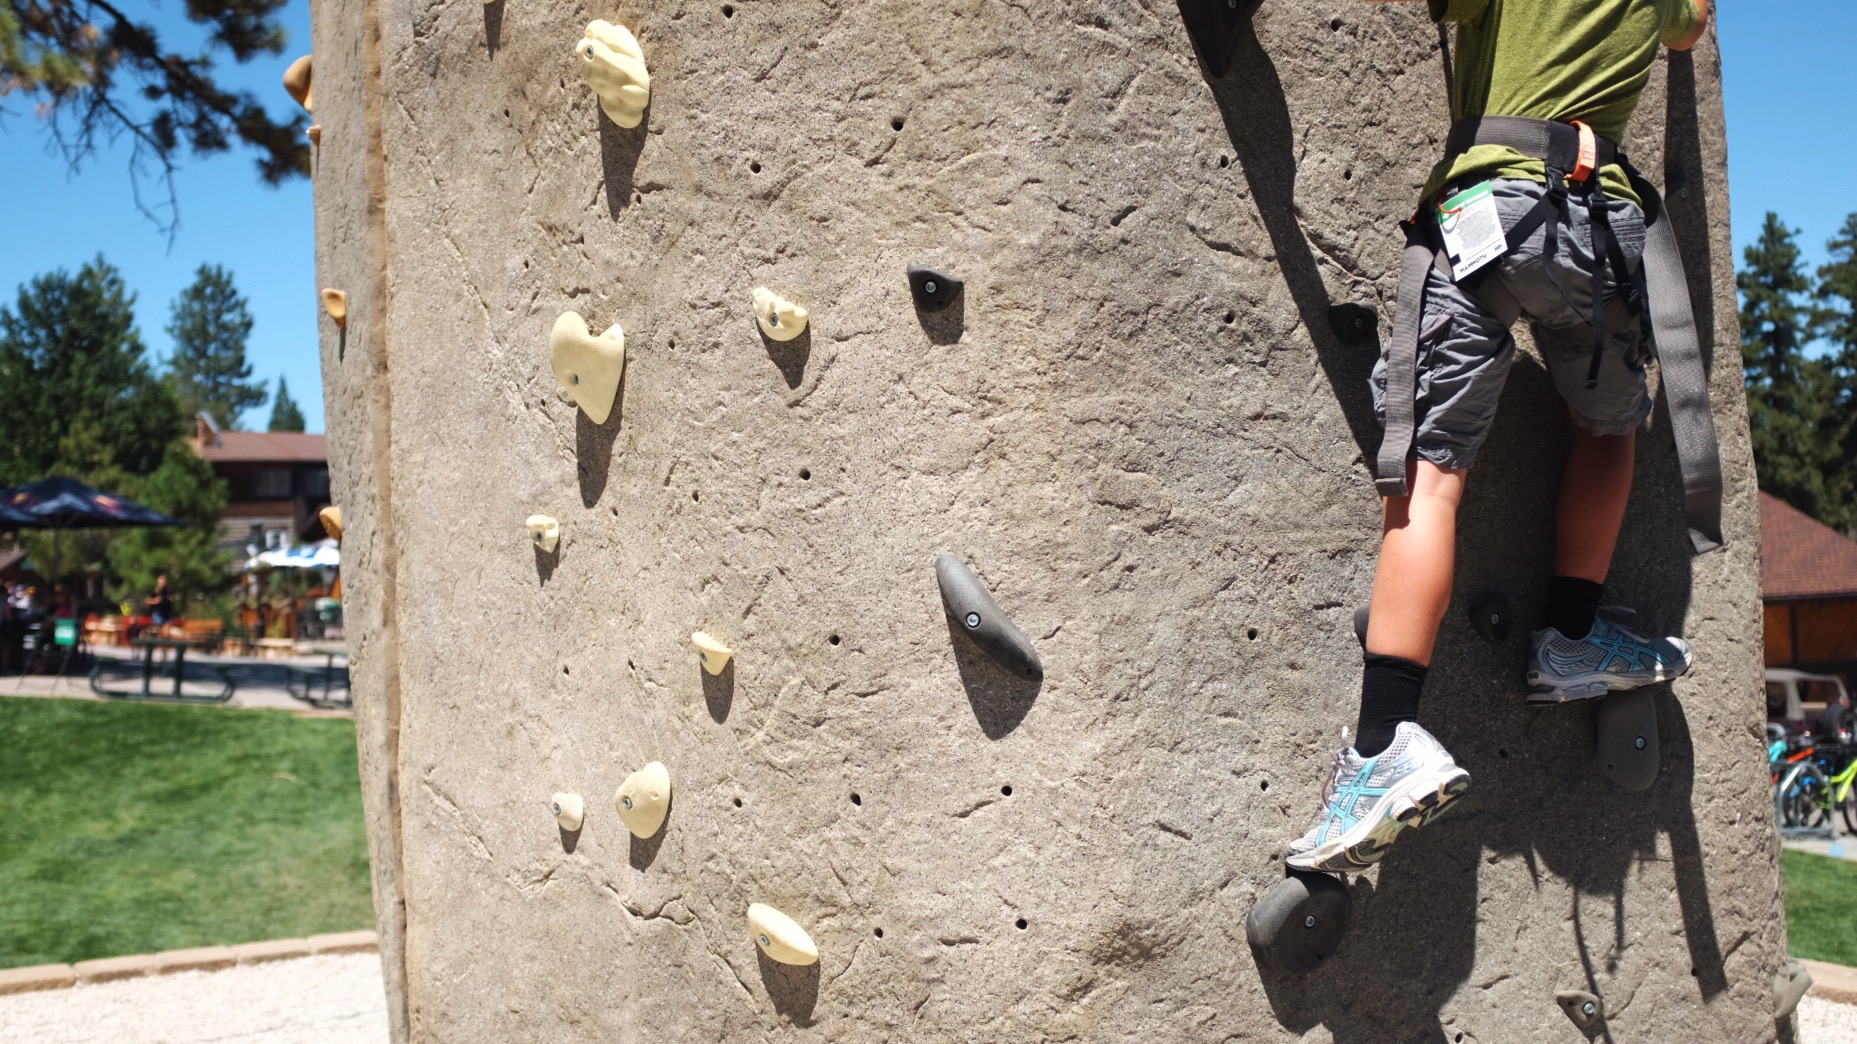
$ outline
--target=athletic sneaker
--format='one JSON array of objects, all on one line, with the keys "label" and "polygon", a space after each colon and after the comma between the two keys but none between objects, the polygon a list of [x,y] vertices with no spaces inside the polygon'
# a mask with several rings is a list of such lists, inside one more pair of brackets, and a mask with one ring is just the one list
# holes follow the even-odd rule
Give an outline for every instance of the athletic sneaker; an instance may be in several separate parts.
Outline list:
[{"label": "athletic sneaker", "polygon": [[1535,633],[1527,678],[1529,703],[1564,702],[1602,696],[1608,691],[1629,689],[1677,678],[1687,674],[1693,661],[1692,647],[1681,638],[1646,638],[1601,615],[1586,638],[1570,639],[1551,627]]},{"label": "athletic sneaker", "polygon": [[1346,873],[1359,871],[1378,861],[1403,828],[1424,825],[1469,786],[1470,777],[1433,736],[1414,722],[1401,722],[1390,745],[1375,757],[1363,758],[1351,745],[1336,753],[1334,770],[1324,792],[1324,808],[1308,832],[1289,846],[1286,862],[1296,869]]}]

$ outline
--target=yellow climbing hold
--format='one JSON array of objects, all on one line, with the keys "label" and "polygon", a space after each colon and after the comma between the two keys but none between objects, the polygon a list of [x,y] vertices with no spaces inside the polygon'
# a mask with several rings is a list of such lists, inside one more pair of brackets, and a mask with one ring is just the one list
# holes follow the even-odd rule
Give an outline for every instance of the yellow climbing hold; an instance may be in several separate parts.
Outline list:
[{"label": "yellow climbing hold", "polygon": [[319,519],[328,535],[339,543],[342,539],[343,529],[341,507],[334,505],[322,507],[318,514]]},{"label": "yellow climbing hold", "polygon": [[310,55],[305,55],[298,58],[287,68],[282,78],[283,85],[289,94],[307,111],[313,111],[312,84],[312,60]]},{"label": "yellow climbing hold", "polygon": [[638,127],[649,100],[650,78],[637,38],[626,27],[596,19],[587,26],[584,37],[576,46],[575,51],[582,61],[582,72],[585,82],[599,96],[601,108],[614,123],[623,128]]},{"label": "yellow climbing hold", "polygon": [[755,287],[752,295],[756,318],[762,332],[769,338],[776,341],[789,341],[803,334],[809,320],[809,310],[781,297],[765,287]]},{"label": "yellow climbing hold", "polygon": [[537,514],[529,516],[525,524],[536,546],[546,553],[553,553],[558,545],[560,527],[557,520],[549,516]]},{"label": "yellow climbing hold", "polygon": [[345,328],[347,316],[347,296],[344,290],[325,288],[320,291],[319,296],[323,307],[326,312],[339,328]]},{"label": "yellow climbing hold", "polygon": [[597,424],[605,423],[611,411],[624,370],[625,354],[623,329],[616,323],[597,337],[593,336],[585,320],[574,311],[562,313],[555,323],[550,338],[551,363],[553,371],[565,394]]},{"label": "yellow climbing hold", "polygon": [[571,833],[581,829],[584,817],[584,800],[579,794],[562,792],[554,794],[551,800],[551,808],[561,828]]},{"label": "yellow climbing hold", "polygon": [[819,951],[810,936],[791,918],[774,907],[756,902],[748,908],[748,919],[757,944],[771,959],[784,964],[802,966],[814,964],[819,960]]},{"label": "yellow climbing hold", "polygon": [[666,766],[655,761],[627,777],[615,794],[615,808],[621,820],[631,833],[642,839],[649,838],[658,832],[667,816],[671,795],[671,782]]},{"label": "yellow climbing hold", "polygon": [[732,649],[702,631],[692,633],[691,639],[697,650],[703,667],[710,675],[720,675],[732,658]]}]

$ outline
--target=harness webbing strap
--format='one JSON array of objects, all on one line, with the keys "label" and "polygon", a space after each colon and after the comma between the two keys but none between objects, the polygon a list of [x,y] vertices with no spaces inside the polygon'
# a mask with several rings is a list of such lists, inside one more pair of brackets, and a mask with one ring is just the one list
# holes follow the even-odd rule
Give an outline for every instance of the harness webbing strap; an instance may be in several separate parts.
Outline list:
[{"label": "harness webbing strap", "polygon": [[1437,254],[1423,225],[1427,217],[1422,214],[1400,225],[1406,236],[1401,265],[1396,314],[1390,347],[1384,399],[1385,425],[1384,437],[1376,465],[1376,486],[1382,497],[1408,496],[1407,461],[1415,436],[1415,405],[1417,370],[1417,353],[1424,287],[1428,271],[1433,267]]},{"label": "harness webbing strap", "polygon": [[[1648,312],[1685,490],[1685,515],[1693,546],[1699,554],[1721,546],[1721,475],[1719,450],[1709,403],[1707,379],[1678,245],[1657,191],[1610,140],[1589,138],[1594,168],[1618,164],[1644,205],[1646,238],[1642,267],[1626,272],[1623,254],[1608,224],[1602,182],[1593,178],[1593,250],[1596,262],[1609,267]],[[1406,234],[1385,393],[1385,436],[1376,463],[1376,486],[1383,497],[1407,496],[1406,465],[1416,432],[1415,409],[1417,351],[1426,273],[1440,254],[1423,224],[1430,216],[1423,213],[1401,225]],[[1485,116],[1460,120],[1450,129],[1446,153],[1455,156],[1477,145],[1502,145],[1543,161],[1549,169],[1549,190],[1540,203],[1508,230],[1505,237],[1512,250],[1544,223],[1553,223],[1565,198],[1565,172],[1581,167],[1581,131],[1573,125],[1519,117]],[[1593,315],[1595,352],[1589,372],[1589,385],[1595,381],[1605,342],[1601,267],[1595,273]]]},{"label": "harness webbing strap", "polygon": [[1700,554],[1723,546],[1721,522],[1723,483],[1718,445],[1709,398],[1708,377],[1702,356],[1677,236],[1655,187],[1621,155],[1618,162],[1645,205],[1646,233],[1641,296],[1650,318],[1685,494],[1685,518],[1695,550]]}]

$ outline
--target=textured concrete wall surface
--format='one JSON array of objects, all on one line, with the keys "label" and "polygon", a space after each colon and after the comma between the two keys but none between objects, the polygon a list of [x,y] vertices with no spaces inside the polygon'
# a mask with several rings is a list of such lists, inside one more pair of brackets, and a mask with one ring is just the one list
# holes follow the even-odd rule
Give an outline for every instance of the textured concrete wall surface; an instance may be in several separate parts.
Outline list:
[{"label": "textured concrete wall surface", "polygon": [[[1366,464],[1378,436],[1365,388],[1376,346],[1341,344],[1325,321],[1331,303],[1371,303],[1390,332],[1399,235],[1448,124],[1441,42],[1422,5],[1268,0],[1221,78],[1202,71],[1172,0],[624,0],[613,9],[554,0],[317,3],[314,18],[318,282],[349,293],[347,329],[325,322],[322,349],[337,501],[344,509],[354,675],[379,920],[397,1039],[420,1041],[1094,1041],[1579,1042],[1554,993],[1583,988],[1605,999],[1605,1040],[1744,1043],[1790,1038],[1769,1011],[1785,943],[1761,729],[1757,511],[1739,388],[1719,67],[1714,43],[1660,59],[1628,143],[1641,167],[1666,179],[1713,375],[1728,483],[1726,551],[1690,557],[1664,412],[1648,433],[1610,595],[1700,649],[1693,676],[1655,691],[1663,749],[1656,786],[1629,794],[1593,770],[1594,708],[1526,709],[1519,676],[1551,557],[1550,514],[1567,425],[1539,362],[1519,359],[1462,513],[1459,585],[1420,718],[1475,776],[1467,797],[1352,883],[1354,927],[1325,967],[1297,979],[1258,971],[1242,923],[1314,811],[1359,682],[1352,614],[1370,590],[1379,515]],[[1041,683],[1006,675],[946,622],[933,571],[940,550],[969,562],[1041,652]],[[598,426],[556,394],[548,331],[563,310],[626,330],[628,364],[613,417]],[[654,78],[644,125],[619,129],[580,79],[573,47],[595,17],[635,28]],[[676,793],[662,833],[635,841],[611,806],[619,781],[653,759],[668,765]],[[810,969],[773,964],[755,948],[744,913],[756,901],[792,914],[823,952]],[[809,336],[782,345],[761,337],[748,304],[760,284],[812,309]],[[918,259],[966,279],[954,309],[918,314],[903,274]],[[1516,605],[1520,627],[1499,647],[1475,637],[1461,607],[1492,588]],[[733,646],[733,668],[708,677],[689,642],[699,628]],[[563,836],[546,804],[555,790],[585,795],[585,828]],[[523,530],[532,512],[560,519],[560,548],[544,555]]]}]

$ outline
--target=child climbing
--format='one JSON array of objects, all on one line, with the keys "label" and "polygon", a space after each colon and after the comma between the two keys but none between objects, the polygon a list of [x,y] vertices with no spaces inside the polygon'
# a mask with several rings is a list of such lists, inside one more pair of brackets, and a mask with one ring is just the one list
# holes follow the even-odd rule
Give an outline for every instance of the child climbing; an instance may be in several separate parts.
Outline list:
[{"label": "child climbing", "polygon": [[1428,0],[1433,20],[1458,26],[1447,156],[1432,171],[1407,239],[1394,335],[1371,380],[1387,432],[1377,471],[1384,500],[1383,541],[1370,606],[1359,716],[1353,744],[1337,753],[1321,811],[1308,831],[1288,847],[1290,867],[1352,873],[1378,861],[1403,828],[1424,824],[1469,787],[1470,777],[1414,719],[1452,587],[1456,513],[1515,353],[1510,327],[1522,315],[1535,323],[1544,360],[1572,418],[1574,440],[1561,480],[1556,518],[1556,562],[1543,629],[1534,633],[1526,680],[1531,703],[1575,701],[1680,677],[1691,668],[1692,648],[1680,638],[1647,638],[1598,613],[1632,482],[1636,432],[1651,414],[1641,313],[1649,313],[1671,404],[1693,538],[1699,551],[1719,545],[1719,469],[1688,309],[1687,291],[1655,193],[1617,148],[1662,44],[1678,50],[1692,47],[1707,26],[1707,0]]}]

